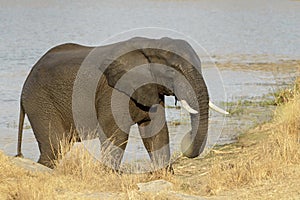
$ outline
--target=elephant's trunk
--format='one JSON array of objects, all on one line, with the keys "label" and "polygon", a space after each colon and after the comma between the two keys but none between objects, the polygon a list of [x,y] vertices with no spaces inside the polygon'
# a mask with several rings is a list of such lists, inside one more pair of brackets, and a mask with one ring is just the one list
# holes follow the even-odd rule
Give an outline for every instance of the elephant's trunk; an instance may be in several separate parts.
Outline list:
[{"label": "elephant's trunk", "polygon": [[198,113],[190,113],[191,119],[191,124],[192,130],[185,135],[182,140],[181,144],[181,148],[184,156],[191,158],[197,157],[203,150],[205,146],[207,137],[208,129],[209,102],[209,97],[206,85],[202,77],[198,76],[188,80],[193,80],[193,82],[190,82],[195,94],[196,98],[188,98],[190,99],[194,99],[195,102],[191,101],[190,103],[187,98],[188,103],[194,107],[194,109],[197,109]]}]

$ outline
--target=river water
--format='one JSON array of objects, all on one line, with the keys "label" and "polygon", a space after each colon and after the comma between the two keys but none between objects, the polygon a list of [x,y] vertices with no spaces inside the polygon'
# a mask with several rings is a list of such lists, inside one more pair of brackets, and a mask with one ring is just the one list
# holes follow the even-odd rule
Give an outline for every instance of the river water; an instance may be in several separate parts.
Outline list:
[{"label": "river water", "polygon": [[[177,31],[197,41],[215,61],[221,62],[231,60],[235,58],[234,62],[275,62],[279,60],[298,59],[300,54],[300,2],[284,0],[243,1],[233,0],[207,0],[199,1],[189,0],[185,1],[161,0],[100,1],[96,0],[82,1],[58,1],[51,0],[43,2],[34,0],[22,1],[14,0],[10,1],[0,0],[0,149],[11,155],[15,154],[20,92],[25,79],[34,63],[50,48],[61,43],[71,42],[89,45],[99,45],[108,38],[116,34],[132,29],[146,27],[160,27]],[[249,71],[225,69],[220,71],[213,67],[204,64],[203,72],[210,91],[211,100],[220,105],[224,101],[236,101],[256,97],[258,98],[277,89],[278,85],[285,83],[292,82],[294,74],[282,74],[271,71]],[[231,133],[235,129],[228,129],[228,120],[217,114],[211,112],[210,129],[210,143],[227,142],[232,140],[237,133]],[[38,156],[38,149],[31,128],[25,130],[23,142],[23,151],[25,156],[36,160]],[[168,109],[167,116],[169,122],[180,121],[186,121],[187,115],[182,110]],[[171,127],[171,132],[176,133],[185,132],[190,128],[185,124]],[[143,149],[140,142],[134,141],[127,149]],[[219,135],[223,129],[228,131],[219,139]],[[167,103],[174,106],[173,99],[168,99]],[[173,142],[177,144],[178,138],[174,137]],[[28,120],[25,125],[29,126]]]}]

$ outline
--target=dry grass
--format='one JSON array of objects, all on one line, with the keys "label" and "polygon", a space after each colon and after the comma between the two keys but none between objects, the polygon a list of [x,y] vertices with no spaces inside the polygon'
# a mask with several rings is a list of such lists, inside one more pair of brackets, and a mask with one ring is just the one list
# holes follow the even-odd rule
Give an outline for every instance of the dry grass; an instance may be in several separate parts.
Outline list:
[{"label": "dry grass", "polygon": [[0,152],[0,171],[1,169],[0,178],[0,199],[39,199],[47,196],[52,197],[52,195],[48,188],[49,188],[45,180],[51,178],[50,174],[40,173],[35,173],[27,171],[23,169],[12,164],[7,156]]},{"label": "dry grass", "polygon": [[[212,194],[216,194],[222,191],[252,186],[254,187],[261,184],[274,183],[290,178],[300,179],[300,97],[299,90],[296,90],[296,85],[293,92],[288,92],[289,96],[285,95],[285,100],[282,105],[277,108],[275,112],[273,121],[262,126],[260,130],[256,129],[254,135],[256,141],[253,145],[245,147],[231,159],[225,156],[220,157],[216,157],[209,173],[207,189],[208,193]],[[251,139],[251,132],[247,134],[247,139]],[[281,93],[286,95],[286,92]],[[298,187],[300,186],[299,182]]]},{"label": "dry grass", "polygon": [[[83,145],[78,145],[77,147],[72,149],[72,151],[65,155],[60,155],[61,160],[55,164],[58,166],[56,166],[52,173],[30,172],[25,170],[12,164],[7,156],[0,152],[0,169],[2,173],[0,175],[0,199],[75,199],[73,198],[81,199],[88,198],[82,194],[107,192],[120,193],[120,199],[152,199],[150,194],[138,192],[137,183],[150,181],[162,178],[172,182],[172,176],[163,170],[154,173],[142,174],[119,174],[104,166],[87,152],[83,147]],[[164,199],[164,193],[157,195],[157,199]],[[70,147],[65,147],[62,151],[66,150]]]}]

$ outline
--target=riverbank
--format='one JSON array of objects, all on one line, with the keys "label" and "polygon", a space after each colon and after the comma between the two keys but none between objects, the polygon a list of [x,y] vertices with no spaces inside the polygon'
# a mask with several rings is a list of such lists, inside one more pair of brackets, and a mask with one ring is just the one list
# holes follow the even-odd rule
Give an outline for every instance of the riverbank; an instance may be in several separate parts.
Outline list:
[{"label": "riverbank", "polygon": [[[299,132],[300,122],[300,97],[298,85],[281,93],[285,100],[276,107],[272,120],[247,131],[238,138],[236,143],[214,147],[209,154],[202,158],[189,159],[181,157],[174,164],[175,175],[171,175],[161,172],[150,174],[116,174],[96,163],[86,154],[75,151],[69,156],[64,158],[60,165],[55,169],[47,172],[22,166],[0,152],[0,167],[1,171],[0,178],[0,198],[17,199],[95,199],[99,198],[124,199],[164,199],[171,196],[178,199],[190,198],[209,199],[290,199],[299,198],[300,176],[300,136]],[[140,187],[140,183],[163,179],[171,183],[162,183],[168,186],[158,186],[154,189],[143,191]]]}]

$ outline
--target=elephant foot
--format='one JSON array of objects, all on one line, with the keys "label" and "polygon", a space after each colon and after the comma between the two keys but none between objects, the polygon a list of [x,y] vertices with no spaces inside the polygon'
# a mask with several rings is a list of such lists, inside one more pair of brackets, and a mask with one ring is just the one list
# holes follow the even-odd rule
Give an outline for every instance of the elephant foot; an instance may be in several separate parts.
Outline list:
[{"label": "elephant foot", "polygon": [[38,163],[43,165],[51,169],[54,169],[55,165],[56,167],[54,160],[44,159],[43,160],[40,156],[40,160],[39,158]]}]

